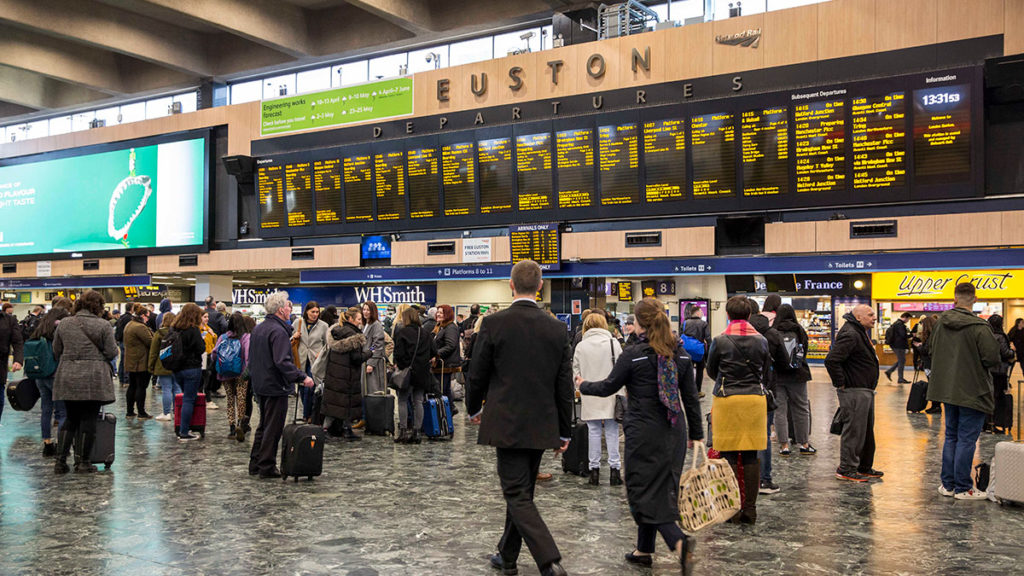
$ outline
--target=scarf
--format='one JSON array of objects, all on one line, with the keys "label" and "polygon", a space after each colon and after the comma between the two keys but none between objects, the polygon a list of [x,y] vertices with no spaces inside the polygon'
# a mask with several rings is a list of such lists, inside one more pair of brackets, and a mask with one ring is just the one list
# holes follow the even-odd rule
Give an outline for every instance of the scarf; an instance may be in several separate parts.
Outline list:
[{"label": "scarf", "polygon": [[657,360],[659,400],[668,409],[668,418],[673,427],[676,423],[678,418],[682,411],[681,401],[679,392],[677,366],[673,358],[657,355]]}]

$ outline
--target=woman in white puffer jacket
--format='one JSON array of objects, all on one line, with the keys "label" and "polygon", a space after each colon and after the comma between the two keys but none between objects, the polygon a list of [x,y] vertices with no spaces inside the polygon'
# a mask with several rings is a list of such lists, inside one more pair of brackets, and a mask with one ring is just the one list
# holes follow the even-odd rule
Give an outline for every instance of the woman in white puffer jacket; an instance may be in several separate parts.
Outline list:
[{"label": "woman in white puffer jacket", "polygon": [[[603,434],[607,446],[610,475],[610,484],[614,486],[622,484],[620,471],[621,463],[619,448],[619,425],[614,419],[616,396],[625,396],[624,387],[610,397],[582,396],[581,419],[587,423],[589,430],[589,455],[590,485],[599,485],[601,452],[601,439]],[[580,377],[589,382],[604,380],[607,377],[622,351],[620,344],[609,332],[605,316],[600,313],[591,313],[585,320],[583,326],[583,336],[574,353],[573,366],[574,377]]]}]

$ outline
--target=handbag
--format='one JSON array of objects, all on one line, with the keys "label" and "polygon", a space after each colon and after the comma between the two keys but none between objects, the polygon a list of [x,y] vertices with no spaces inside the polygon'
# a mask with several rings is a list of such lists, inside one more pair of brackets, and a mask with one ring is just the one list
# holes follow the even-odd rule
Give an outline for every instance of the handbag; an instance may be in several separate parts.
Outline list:
[{"label": "handbag", "polygon": [[[627,396],[615,394],[615,400],[613,417],[616,423],[623,424],[628,405]],[[609,339],[609,345],[611,350],[613,370],[617,360],[614,349],[614,344],[613,339]]]},{"label": "handbag", "polygon": [[417,338],[413,354],[408,367],[394,371],[391,376],[388,383],[388,387],[398,392],[402,392],[408,389],[411,384],[411,370],[413,362],[415,362],[418,351],[421,332],[421,327],[417,332]]},{"label": "handbag", "polygon": [[844,427],[844,423],[841,417],[841,408],[837,408],[832,420],[830,427],[830,433],[836,435],[841,435]]},{"label": "handbag", "polygon": [[766,398],[767,412],[773,412],[777,407],[777,403],[773,391],[765,387],[764,382],[764,375],[757,372],[751,364],[749,358],[739,345],[736,344],[735,340],[728,336],[726,336],[732,343],[735,349],[739,352],[748,368],[758,381],[761,387],[762,393]]},{"label": "handbag", "polygon": [[708,459],[707,448],[702,441],[694,441],[693,466],[681,475],[678,493],[678,507],[680,514],[682,528],[690,534],[706,527],[725,522],[731,518],[740,510],[741,502],[738,482],[732,469],[726,459]]}]

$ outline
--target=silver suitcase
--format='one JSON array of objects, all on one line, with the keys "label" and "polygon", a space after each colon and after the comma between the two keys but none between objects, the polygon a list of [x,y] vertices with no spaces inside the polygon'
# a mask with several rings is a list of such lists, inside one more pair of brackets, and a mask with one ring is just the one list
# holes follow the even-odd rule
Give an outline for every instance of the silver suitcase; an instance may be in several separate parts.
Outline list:
[{"label": "silver suitcase", "polygon": [[1015,401],[1015,412],[1017,416],[1015,431],[1015,441],[1006,441],[996,444],[992,468],[992,480],[988,490],[991,496],[998,502],[1012,502],[1024,504],[1024,444],[1021,440],[1021,391],[1024,380],[1020,380],[1018,384],[1018,389]]}]

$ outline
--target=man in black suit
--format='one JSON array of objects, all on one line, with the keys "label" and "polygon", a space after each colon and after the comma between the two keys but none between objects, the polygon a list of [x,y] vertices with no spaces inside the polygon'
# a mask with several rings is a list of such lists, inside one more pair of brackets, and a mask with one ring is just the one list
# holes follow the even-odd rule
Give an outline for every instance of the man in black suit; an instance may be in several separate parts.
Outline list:
[{"label": "man in black suit", "polygon": [[[490,558],[492,566],[507,575],[518,574],[516,564],[524,539],[543,576],[565,575],[559,551],[533,500],[537,475],[544,451],[549,448],[560,454],[568,447],[571,431],[573,392],[570,345],[565,325],[538,307],[535,300],[542,284],[541,269],[535,261],[525,260],[513,266],[510,283],[515,300],[509,308],[480,320],[465,405],[474,421],[480,420],[478,444],[495,446],[497,450],[497,469],[507,507],[504,533],[498,544],[498,553]],[[481,409],[486,399],[486,410]]]}]

